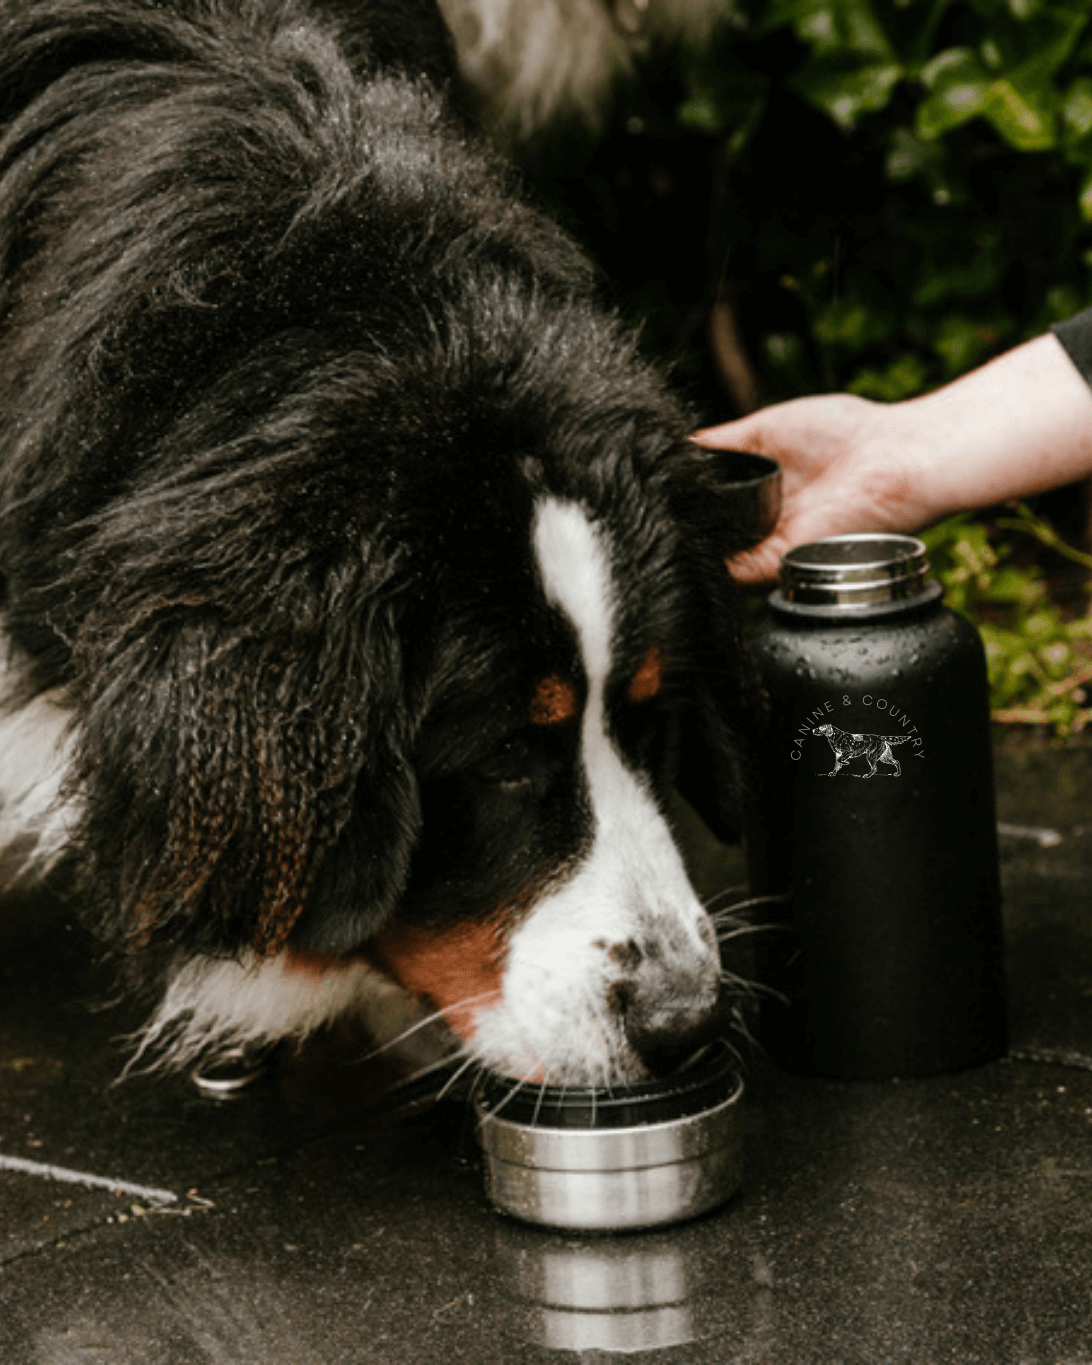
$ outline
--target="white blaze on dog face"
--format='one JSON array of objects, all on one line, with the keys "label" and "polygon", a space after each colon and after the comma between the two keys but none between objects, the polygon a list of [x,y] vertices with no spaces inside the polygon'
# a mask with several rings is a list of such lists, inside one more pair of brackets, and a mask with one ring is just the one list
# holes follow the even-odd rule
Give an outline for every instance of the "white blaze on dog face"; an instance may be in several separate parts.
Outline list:
[{"label": "white blaze on dog face", "polygon": [[13,703],[12,694],[17,687],[3,624],[0,620],[0,852],[13,854],[3,873],[13,878],[17,873],[42,874],[63,854],[77,812],[73,800],[62,795],[71,759],[73,737],[69,725],[70,717],[59,697],[47,694],[22,703]]},{"label": "white blaze on dog face", "polygon": [[[533,528],[534,548],[546,596],[566,617],[577,637],[588,692],[581,724],[580,758],[594,829],[589,852],[560,888],[541,898],[511,932],[499,1004],[477,1014],[470,1048],[484,1063],[509,1074],[583,1084],[640,1078],[646,1070],[626,1035],[612,990],[632,978],[631,955],[648,961],[644,994],[664,993],[665,1019],[683,994],[692,1009],[712,1008],[719,984],[719,961],[711,926],[693,891],[667,824],[642,779],[625,764],[610,734],[607,697],[615,645],[614,597],[609,555],[600,533],[578,505],[549,498],[539,507]],[[643,675],[658,671],[659,659],[653,653],[642,669]],[[646,1014],[655,1017],[655,999],[645,999]],[[644,675],[640,690],[651,685]]]},{"label": "white blaze on dog face", "polygon": [[676,651],[664,638],[619,638],[618,605],[639,609],[632,585],[614,582],[607,536],[578,505],[550,498],[540,505],[530,529],[540,589],[567,629],[580,664],[562,663],[564,645],[524,699],[530,731],[549,741],[557,781],[551,790],[567,800],[570,815],[522,866],[529,820],[542,806],[490,805],[512,845],[513,873],[528,872],[527,881],[483,901],[480,912],[439,927],[427,917],[396,916],[366,947],[369,960],[288,950],[268,959],[249,953],[233,961],[198,958],[179,962],[140,1048],[179,1065],[216,1046],[303,1036],[345,1012],[365,1017],[383,1044],[408,1029],[402,1060],[429,1061],[451,1036],[420,1028],[425,1013],[434,1009],[461,1038],[466,1054],[505,1074],[566,1084],[605,1084],[639,1079],[703,1026],[719,1002],[720,966],[713,926],[697,900],[645,771],[630,752],[633,734],[656,732],[655,711]]}]

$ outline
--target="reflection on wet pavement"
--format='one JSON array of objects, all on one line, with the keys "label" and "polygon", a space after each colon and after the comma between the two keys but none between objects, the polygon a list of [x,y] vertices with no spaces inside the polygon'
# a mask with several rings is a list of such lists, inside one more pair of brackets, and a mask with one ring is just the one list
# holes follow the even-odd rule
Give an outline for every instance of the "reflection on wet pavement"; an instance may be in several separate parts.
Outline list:
[{"label": "reflection on wet pavement", "polygon": [[[649,1233],[583,1238],[520,1225],[487,1206],[471,1115],[455,1101],[390,1118],[367,1098],[388,1078],[356,1039],[333,1038],[281,1064],[268,1082],[229,1105],[200,1097],[185,1079],[137,1078],[112,1086],[124,1058],[116,1041],[136,1020],[125,1008],[87,1010],[104,993],[89,947],[63,903],[15,896],[0,913],[0,1153],[16,1160],[0,1171],[0,1361],[5,1365],[433,1365],[640,1358],[652,1362],[776,1365],[1056,1365],[1092,1361],[1092,792],[1089,750],[1023,750],[998,756],[1003,816],[1011,825],[1060,831],[1051,844],[1013,834],[1002,839],[1015,1046],[1011,1059],[959,1075],[901,1084],[838,1084],[780,1075],[758,1063],[750,1079],[743,1190],[722,1209],[698,1221]],[[48,1167],[92,1180],[49,1179]]]}]

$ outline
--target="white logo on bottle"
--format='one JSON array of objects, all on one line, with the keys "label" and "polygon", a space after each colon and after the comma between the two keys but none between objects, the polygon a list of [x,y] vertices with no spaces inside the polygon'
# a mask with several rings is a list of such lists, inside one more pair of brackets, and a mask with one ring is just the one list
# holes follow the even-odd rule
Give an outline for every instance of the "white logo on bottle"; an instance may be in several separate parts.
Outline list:
[{"label": "white logo on bottle", "polygon": [[[887,698],[868,693],[853,698],[848,694],[842,695],[841,704],[844,708],[868,707],[886,713],[885,719],[898,723],[901,733],[851,732],[833,724],[830,718],[837,713],[837,701],[828,699],[815,706],[799,727],[789,756],[795,763],[802,759],[805,740],[814,734],[827,738],[834,755],[835,767],[831,770],[817,775],[835,775],[856,758],[864,758],[868,764],[869,772],[854,772],[850,776],[869,777],[877,775],[900,776],[902,768],[892,751],[892,746],[909,743],[912,748],[905,753],[921,759],[925,756],[923,740],[918,729],[905,710]],[[895,771],[881,771],[877,765],[881,763]]]},{"label": "white logo on bottle", "polygon": [[834,755],[835,767],[824,775],[833,776],[855,759],[863,757],[869,765],[868,773],[853,773],[849,775],[867,778],[877,775],[879,762],[894,767],[894,773],[879,774],[897,777],[901,775],[901,766],[893,755],[891,746],[904,743],[911,739],[909,735],[886,735],[850,733],[828,723],[815,728],[812,733],[826,736]]}]

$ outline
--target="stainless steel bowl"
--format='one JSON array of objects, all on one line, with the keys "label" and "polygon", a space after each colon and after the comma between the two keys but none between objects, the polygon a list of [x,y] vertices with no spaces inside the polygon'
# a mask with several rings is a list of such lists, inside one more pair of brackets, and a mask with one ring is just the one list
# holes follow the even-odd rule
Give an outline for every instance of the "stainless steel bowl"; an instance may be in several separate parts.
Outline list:
[{"label": "stainless steel bowl", "polygon": [[714,1044],[672,1078],[605,1090],[526,1086],[495,1077],[484,1083],[476,1100],[479,1138],[484,1155],[487,1193],[496,1207],[522,1220],[570,1230],[609,1231],[651,1227],[694,1217],[723,1203],[740,1187],[742,1171],[742,1085],[726,1045]]}]

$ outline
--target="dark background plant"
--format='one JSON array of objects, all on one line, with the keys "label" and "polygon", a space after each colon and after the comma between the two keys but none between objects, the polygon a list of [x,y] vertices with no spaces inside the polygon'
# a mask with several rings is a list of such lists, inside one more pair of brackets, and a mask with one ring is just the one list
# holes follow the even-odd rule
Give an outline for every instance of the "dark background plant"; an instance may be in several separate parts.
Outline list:
[{"label": "dark background plant", "polygon": [[[702,422],[722,420],[762,403],[825,390],[844,390],[891,402],[938,386],[1092,303],[1092,9],[1087,0],[739,0],[735,15],[706,47],[660,53],[620,97],[609,124],[595,134],[576,128],[535,150],[533,179],[599,259],[623,309],[643,326],[648,345],[669,361]],[[1069,680],[1088,667],[1087,570],[1046,542],[1053,536],[1089,550],[1089,501],[1083,486],[1049,495],[1019,515],[998,508],[938,529],[930,537],[951,597],[982,627],[990,653],[995,708],[1005,719],[1037,719],[1064,733],[1083,723],[1082,688]],[[964,581],[958,578],[975,554],[981,566]]]}]

